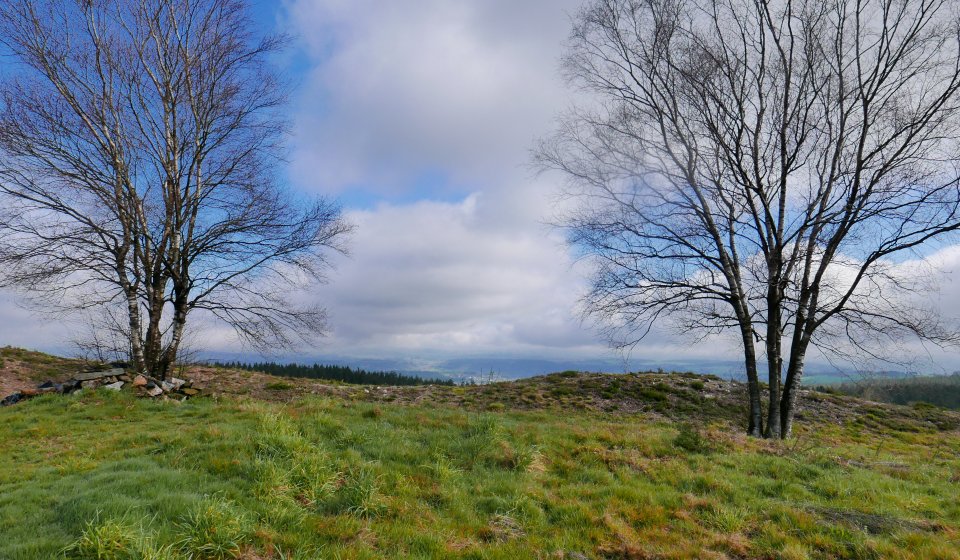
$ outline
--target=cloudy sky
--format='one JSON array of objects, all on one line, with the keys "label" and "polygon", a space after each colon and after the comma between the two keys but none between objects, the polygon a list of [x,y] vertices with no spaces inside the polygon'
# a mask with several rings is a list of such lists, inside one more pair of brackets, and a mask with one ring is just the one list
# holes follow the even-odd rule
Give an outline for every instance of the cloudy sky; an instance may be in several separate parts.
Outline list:
[{"label": "cloudy sky", "polygon": [[[551,130],[554,117],[573,102],[574,94],[559,77],[559,59],[578,0],[287,0],[261,0],[255,7],[263,30],[283,30],[297,37],[293,48],[280,63],[298,84],[291,108],[294,126],[287,180],[298,190],[337,197],[357,227],[349,258],[340,258],[328,284],[315,295],[330,310],[332,333],[318,347],[302,349],[304,355],[375,357],[413,356],[432,357],[503,355],[564,359],[613,356],[577,318],[576,303],[584,288],[585,271],[574,262],[558,234],[545,225],[555,204],[557,177],[535,176],[528,166],[532,144]],[[16,295],[0,295],[0,343],[47,349],[64,349],[75,325],[46,320],[17,305]],[[687,341],[660,335],[636,350],[637,357],[654,359],[678,354],[736,358],[732,350],[721,345],[691,348]],[[202,344],[221,350],[237,349],[229,334],[213,327],[197,337]],[[960,259],[959,250],[943,257],[945,278]],[[945,301],[960,301],[960,290],[947,282],[942,295]]]}]

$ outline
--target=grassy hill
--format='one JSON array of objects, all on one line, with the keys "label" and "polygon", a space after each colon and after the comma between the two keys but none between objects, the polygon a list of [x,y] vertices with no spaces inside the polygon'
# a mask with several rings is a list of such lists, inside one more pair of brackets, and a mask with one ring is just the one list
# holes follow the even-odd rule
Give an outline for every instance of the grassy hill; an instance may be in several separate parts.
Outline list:
[{"label": "grassy hill", "polygon": [[[276,378],[251,372],[199,368],[186,373],[217,396],[182,403],[140,400],[127,393],[96,392],[41,397],[0,411],[0,559],[202,559],[206,558],[287,559],[464,558],[490,559],[807,558],[960,558],[960,414],[925,407],[901,407],[806,391],[797,439],[784,444],[747,438],[740,434],[742,386],[714,378],[663,374],[600,375],[571,372],[481,387],[360,387]],[[30,378],[25,362],[4,360],[3,377]]]},{"label": "grassy hill", "polygon": [[960,410],[960,372],[950,375],[909,377],[896,379],[864,379],[857,382],[849,382],[830,387],[831,390],[848,395],[896,404],[926,403],[945,408]]}]

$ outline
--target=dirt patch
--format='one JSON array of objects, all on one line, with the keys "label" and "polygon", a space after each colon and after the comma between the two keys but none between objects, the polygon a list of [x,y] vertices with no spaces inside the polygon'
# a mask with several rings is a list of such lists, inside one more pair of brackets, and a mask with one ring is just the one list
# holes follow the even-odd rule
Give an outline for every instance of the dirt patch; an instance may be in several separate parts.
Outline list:
[{"label": "dirt patch", "polygon": [[830,523],[840,523],[873,535],[889,534],[902,531],[913,532],[933,532],[942,530],[942,526],[926,521],[919,521],[909,520],[887,515],[866,513],[859,511],[820,507],[811,508],[811,511]]},{"label": "dirt patch", "polygon": [[0,398],[7,395],[35,387],[38,383],[47,380],[62,380],[72,372],[76,372],[85,366],[85,362],[12,347],[0,348]]}]

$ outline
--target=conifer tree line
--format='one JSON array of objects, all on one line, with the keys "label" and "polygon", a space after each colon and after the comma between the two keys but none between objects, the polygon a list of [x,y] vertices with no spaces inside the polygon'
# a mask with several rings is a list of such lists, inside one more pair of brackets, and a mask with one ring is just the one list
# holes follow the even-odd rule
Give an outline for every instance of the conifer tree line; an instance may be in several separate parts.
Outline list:
[{"label": "conifer tree line", "polygon": [[451,380],[423,378],[419,376],[406,375],[395,371],[367,371],[363,369],[357,369],[346,366],[313,364],[305,365],[292,363],[286,364],[271,362],[250,363],[236,362],[230,362],[222,363],[218,362],[214,365],[219,367],[240,369],[267,373],[273,376],[333,380],[354,384],[403,386],[424,385],[438,385],[451,386],[456,384]]}]

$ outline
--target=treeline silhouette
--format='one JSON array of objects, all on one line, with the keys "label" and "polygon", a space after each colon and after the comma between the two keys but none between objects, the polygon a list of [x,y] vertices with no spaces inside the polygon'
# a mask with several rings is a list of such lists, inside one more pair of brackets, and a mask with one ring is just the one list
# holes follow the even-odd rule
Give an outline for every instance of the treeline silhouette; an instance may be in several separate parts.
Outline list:
[{"label": "treeline silhouette", "polygon": [[454,385],[453,380],[434,379],[408,375],[393,371],[368,371],[345,366],[316,364],[312,365],[292,364],[284,364],[272,362],[249,363],[239,362],[215,362],[215,366],[262,372],[276,376],[302,378],[333,380],[354,384],[407,386],[416,385]]},{"label": "treeline silhouette", "polygon": [[870,379],[853,383],[845,383],[827,388],[849,395],[881,402],[905,405],[920,402],[932,404],[943,408],[960,409],[960,372],[945,376],[923,376],[895,379]]}]

